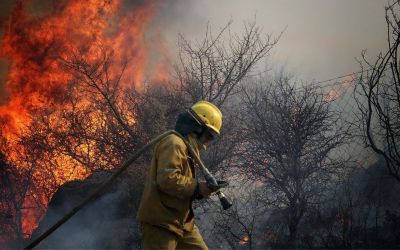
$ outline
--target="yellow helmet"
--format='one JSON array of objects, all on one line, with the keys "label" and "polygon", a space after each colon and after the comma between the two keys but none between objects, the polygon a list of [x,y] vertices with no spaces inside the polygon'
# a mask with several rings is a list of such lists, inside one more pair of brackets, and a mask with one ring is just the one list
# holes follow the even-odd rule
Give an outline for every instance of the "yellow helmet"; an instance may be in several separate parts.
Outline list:
[{"label": "yellow helmet", "polygon": [[[222,125],[222,114],[218,108],[216,106],[209,102],[205,101],[199,101],[193,105],[189,111],[189,112],[192,116],[201,126],[203,121],[207,127],[218,134],[220,134],[220,130]],[[195,114],[192,113],[191,110],[194,111]],[[202,122],[198,119],[199,117],[202,121]]]}]

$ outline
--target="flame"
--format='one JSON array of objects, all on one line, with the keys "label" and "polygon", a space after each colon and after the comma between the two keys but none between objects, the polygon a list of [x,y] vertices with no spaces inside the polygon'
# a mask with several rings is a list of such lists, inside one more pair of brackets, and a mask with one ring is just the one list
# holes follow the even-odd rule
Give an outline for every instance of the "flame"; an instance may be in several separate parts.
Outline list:
[{"label": "flame", "polygon": [[345,231],[349,229],[350,228],[352,228],[355,222],[354,220],[355,220],[353,216],[353,212],[349,205],[350,204],[346,204],[343,211],[342,211],[335,216],[338,218],[338,222],[340,230],[341,231]]},{"label": "flame", "polygon": [[[121,83],[124,88],[133,83],[138,84],[144,81],[149,63],[150,46],[145,40],[145,31],[157,10],[157,4],[150,0],[143,0],[144,3],[132,10],[127,10],[123,0],[106,1],[96,0],[63,0],[54,2],[45,12],[35,12],[29,0],[21,0],[16,2],[6,23],[2,24],[3,38],[0,44],[0,62],[7,62],[7,73],[0,85],[0,89],[6,89],[5,97],[1,94],[0,113],[0,119],[7,127],[1,132],[2,136],[11,142],[15,136],[24,132],[24,127],[32,122],[30,115],[45,107],[54,107],[59,109],[66,105],[66,96],[70,89],[73,76],[55,60],[55,57],[68,58],[75,51],[86,51],[89,56],[85,59],[93,64],[102,59],[102,49],[107,48],[114,53],[113,62],[114,68],[110,71],[114,76],[120,74],[123,63],[127,62]],[[55,184],[43,177],[47,172],[36,172],[33,179],[38,181],[35,185],[36,193],[27,193],[23,208],[37,207],[37,202],[47,205],[53,194]],[[76,179],[83,179],[92,173],[85,168],[74,166],[71,159],[65,156],[60,156],[53,161],[62,167],[51,172],[58,186],[68,181]],[[29,237],[45,213],[45,209],[22,209],[22,231],[25,238]],[[155,66],[156,79],[166,79],[168,71],[167,63],[163,61]],[[163,45],[162,35],[158,35],[157,49],[166,55],[167,50]],[[10,143],[12,150],[11,158],[17,160],[19,155],[16,144]],[[78,150],[89,154],[90,144],[81,146]],[[18,165],[21,170],[28,167],[26,162]],[[50,124],[58,124],[61,120],[50,120]],[[53,193],[45,193],[52,186]]]},{"label": "flame", "polygon": [[355,74],[352,74],[345,76],[342,82],[338,85],[333,86],[331,90],[329,92],[329,97],[324,98],[324,100],[328,101],[332,101],[338,98],[344,94],[347,93],[349,93],[351,86],[351,84],[350,83],[354,81],[355,77]]},{"label": "flame", "polygon": [[247,236],[245,236],[244,239],[239,242],[240,245],[243,245],[249,243],[249,237]]},{"label": "flame", "polygon": [[155,9],[154,4],[149,4],[147,7],[124,13],[122,0],[112,1],[102,1],[94,0],[84,1],[72,0],[64,1],[40,17],[29,15],[26,1],[19,1],[12,11],[9,22],[7,31],[1,44],[1,57],[6,58],[10,68],[6,85],[8,96],[7,100],[0,108],[1,118],[5,119],[18,130],[20,122],[29,122],[28,115],[41,107],[56,104],[62,104],[71,75],[64,71],[52,57],[58,54],[63,57],[68,55],[63,51],[75,48],[93,50],[91,61],[99,60],[97,53],[99,49],[96,45],[100,43],[105,47],[113,48],[119,55],[116,64],[121,63],[128,56],[133,63],[126,70],[125,75],[129,75],[131,82],[141,82],[144,78],[149,47],[143,43],[145,29],[150,20]]}]

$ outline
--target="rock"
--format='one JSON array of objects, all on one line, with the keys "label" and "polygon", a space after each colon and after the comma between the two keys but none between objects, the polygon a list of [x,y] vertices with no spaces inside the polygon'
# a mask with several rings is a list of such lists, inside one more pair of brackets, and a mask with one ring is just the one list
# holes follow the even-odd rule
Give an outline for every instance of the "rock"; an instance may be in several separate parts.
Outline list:
[{"label": "rock", "polygon": [[[91,249],[95,248],[100,249],[115,249],[136,248],[140,248],[140,229],[139,224],[135,219],[143,188],[144,182],[143,168],[138,167],[128,170],[112,182],[110,186],[105,189],[65,223],[43,241],[38,248],[55,249]],[[41,221],[38,227],[32,234],[32,241],[38,237],[56,223],[87,197],[107,179],[115,171],[108,171],[100,170],[95,172],[84,180],[79,180],[67,182],[59,188],[53,196],[50,202],[45,216]]]}]

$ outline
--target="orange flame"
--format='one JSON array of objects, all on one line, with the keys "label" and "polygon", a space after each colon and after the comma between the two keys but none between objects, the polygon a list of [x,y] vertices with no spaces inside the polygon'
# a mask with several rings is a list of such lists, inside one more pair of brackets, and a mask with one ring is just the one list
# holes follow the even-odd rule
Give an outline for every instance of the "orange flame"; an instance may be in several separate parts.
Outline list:
[{"label": "orange flame", "polygon": [[249,237],[247,236],[245,236],[244,239],[239,242],[240,245],[243,245],[249,243]]},{"label": "orange flame", "polygon": [[112,47],[119,55],[118,60],[121,62],[129,56],[132,62],[125,72],[132,82],[141,82],[145,74],[149,47],[143,43],[145,30],[155,10],[155,5],[150,3],[145,7],[124,13],[122,0],[112,1],[105,1],[91,0],[87,1],[69,0],[64,0],[44,14],[38,16],[30,14],[26,7],[27,1],[19,1],[12,11],[8,24],[8,28],[1,43],[1,57],[6,58],[10,69],[7,78],[6,87],[8,94],[8,98],[0,107],[0,116],[16,129],[20,128],[19,122],[29,122],[28,115],[42,106],[47,106],[55,104],[62,104],[71,75],[61,69],[53,57],[57,54],[66,57],[65,51],[74,48],[93,50],[93,62],[96,58],[96,46],[99,42],[106,47]]},{"label": "orange flame", "polygon": [[[114,51],[116,55],[114,61],[115,67],[120,67],[124,62],[128,61],[121,83],[126,86],[132,83],[141,83],[144,79],[149,62],[150,47],[145,41],[144,34],[148,25],[157,9],[157,5],[152,0],[144,0],[142,5],[132,10],[126,10],[123,0],[106,1],[94,0],[81,1],[77,0],[67,0],[57,1],[43,13],[35,12],[28,8],[30,0],[21,0],[16,2],[4,27],[3,32],[4,36],[0,44],[0,58],[7,63],[7,75],[0,84],[5,86],[6,97],[0,105],[0,118],[7,126],[2,136],[6,138],[11,138],[13,133],[20,133],[25,125],[31,122],[29,116],[43,107],[62,107],[65,103],[65,99],[72,76],[53,59],[58,56],[65,58],[69,56],[68,51],[83,50],[90,52],[87,60],[95,62],[101,59],[99,44]],[[90,173],[85,169],[78,169],[71,172],[70,159],[61,156],[56,160],[66,167],[54,171],[59,186],[70,180],[86,178]],[[44,210],[23,209],[22,231],[28,238],[44,215]],[[27,195],[23,207],[33,207],[36,199],[47,205],[49,198],[40,193]],[[167,67],[161,62],[157,67],[157,79],[166,79]],[[159,51],[166,51],[160,38]],[[46,187],[52,184],[40,183],[40,187]],[[116,75],[121,69],[110,70]],[[39,176],[43,173],[33,173]]]},{"label": "orange flame", "polygon": [[329,97],[325,98],[326,101],[332,101],[338,98],[342,95],[347,92],[349,92],[349,88],[351,87],[350,83],[355,80],[355,75],[353,74],[346,76],[343,80],[340,85],[335,85],[329,92]]},{"label": "orange flame", "polygon": [[348,203],[345,207],[345,209],[335,216],[338,218],[338,222],[340,229],[340,231],[345,231],[352,227],[353,227],[354,223],[353,211],[350,209],[349,208]]}]

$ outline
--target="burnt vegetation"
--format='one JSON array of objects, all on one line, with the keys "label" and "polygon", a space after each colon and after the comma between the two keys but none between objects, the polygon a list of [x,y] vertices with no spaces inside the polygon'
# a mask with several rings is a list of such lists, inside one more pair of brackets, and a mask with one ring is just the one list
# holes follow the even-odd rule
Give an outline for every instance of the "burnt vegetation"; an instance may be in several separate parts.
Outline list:
[{"label": "burnt vegetation", "polygon": [[[224,211],[214,199],[195,203],[197,223],[209,248],[255,249],[280,248],[400,248],[400,183],[399,170],[400,92],[397,51],[400,42],[398,13],[400,2],[396,1],[387,7],[388,39],[388,52],[382,52],[375,63],[368,63],[369,68],[351,82],[353,88],[343,88],[341,84],[322,85],[310,83],[301,83],[284,70],[259,72],[256,66],[278,42],[281,34],[274,38],[265,35],[255,23],[246,23],[243,34],[231,35],[229,31],[231,21],[214,36],[209,28],[203,40],[194,44],[180,36],[177,45],[180,52],[177,63],[171,63],[172,72],[170,82],[130,83],[123,79],[127,64],[117,65],[113,59],[119,53],[99,42],[87,48],[70,47],[65,54],[51,53],[51,58],[73,76],[61,108],[57,105],[44,108],[32,114],[24,129],[10,138],[0,137],[0,243],[7,248],[22,248],[32,241],[88,195],[134,153],[159,134],[174,127],[176,116],[197,101],[206,100],[218,105],[224,116],[221,134],[202,155],[203,162],[218,178],[231,180],[230,187],[225,192],[234,205],[231,209]],[[103,193],[72,219],[42,243],[42,248],[140,248],[140,228],[134,217],[139,204],[147,168],[153,155],[150,149]],[[29,235],[23,235],[24,227],[33,218],[41,219],[39,227]],[[0,133],[8,128],[0,122]],[[330,91],[341,93],[332,99]],[[78,176],[85,180],[74,180],[68,176]],[[345,101],[348,105],[353,100],[355,105],[339,106]]]}]

